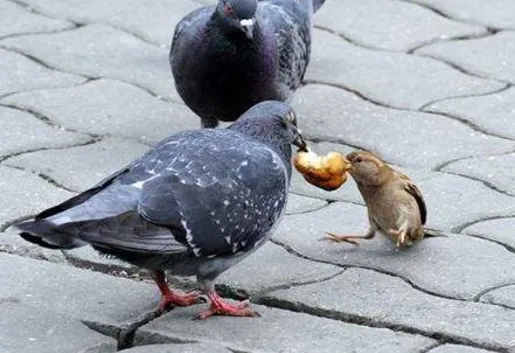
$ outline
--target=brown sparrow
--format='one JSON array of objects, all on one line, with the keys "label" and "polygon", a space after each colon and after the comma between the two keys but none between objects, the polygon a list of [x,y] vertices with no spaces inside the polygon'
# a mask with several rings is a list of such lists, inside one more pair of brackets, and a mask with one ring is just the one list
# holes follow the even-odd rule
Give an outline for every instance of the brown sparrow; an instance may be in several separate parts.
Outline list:
[{"label": "brown sparrow", "polygon": [[423,226],[426,221],[426,206],[420,191],[416,185],[404,174],[393,169],[379,158],[370,152],[351,152],[346,157],[352,166],[348,171],[356,182],[359,190],[367,206],[369,222],[369,228],[365,234],[353,235],[337,235],[330,232],[324,239],[335,242],[346,242],[358,244],[357,239],[372,239],[377,231],[395,240],[397,249],[403,245],[410,245],[415,241],[423,238],[424,234]]}]

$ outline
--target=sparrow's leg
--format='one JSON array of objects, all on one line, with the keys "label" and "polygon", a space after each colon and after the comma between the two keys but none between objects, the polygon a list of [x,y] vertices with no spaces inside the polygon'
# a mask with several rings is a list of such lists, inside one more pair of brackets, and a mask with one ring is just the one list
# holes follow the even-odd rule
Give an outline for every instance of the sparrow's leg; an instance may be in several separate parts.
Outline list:
[{"label": "sparrow's leg", "polygon": [[390,229],[389,228],[388,233],[393,236],[397,239],[396,244],[396,248],[398,249],[403,245],[405,244],[408,225],[408,224],[407,220],[399,227],[398,231],[397,229]]},{"label": "sparrow's leg", "polygon": [[201,291],[192,291],[184,293],[177,291],[173,291],[168,287],[164,271],[156,270],[151,272],[151,274],[158,287],[161,292],[162,296],[159,306],[158,310],[162,313],[166,311],[169,307],[184,306],[188,306],[193,305],[198,303],[201,295]]},{"label": "sparrow's leg", "polygon": [[205,319],[211,316],[216,315],[236,316],[243,317],[251,317],[260,316],[260,314],[249,307],[250,303],[248,299],[234,304],[229,303],[219,296],[214,289],[213,282],[207,281],[200,282],[201,287],[211,301],[210,307],[207,310],[199,312],[196,318],[201,319]]},{"label": "sparrow's leg", "polygon": [[356,239],[372,239],[375,235],[375,231],[373,228],[369,228],[366,233],[362,234],[354,235],[338,235],[333,233],[327,232],[325,232],[329,235],[325,237],[320,240],[324,240],[337,243],[340,242],[346,242],[351,243],[356,245],[360,245]]}]

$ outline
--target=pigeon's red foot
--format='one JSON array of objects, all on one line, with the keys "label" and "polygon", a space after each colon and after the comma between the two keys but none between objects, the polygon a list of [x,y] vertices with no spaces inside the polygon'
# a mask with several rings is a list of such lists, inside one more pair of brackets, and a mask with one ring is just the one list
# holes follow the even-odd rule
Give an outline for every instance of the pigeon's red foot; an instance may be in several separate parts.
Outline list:
[{"label": "pigeon's red foot", "polygon": [[165,312],[168,308],[173,307],[181,306],[181,307],[193,305],[199,303],[201,298],[201,291],[191,291],[184,293],[177,291],[168,290],[162,295],[158,310],[161,312]]},{"label": "pigeon's red foot", "polygon": [[197,316],[198,319],[206,319],[211,316],[216,315],[234,316],[243,317],[253,317],[260,316],[260,314],[249,307],[250,303],[248,299],[240,302],[236,304],[231,304],[225,301],[215,292],[207,294],[211,301],[211,305],[210,308],[204,311],[200,312]]}]

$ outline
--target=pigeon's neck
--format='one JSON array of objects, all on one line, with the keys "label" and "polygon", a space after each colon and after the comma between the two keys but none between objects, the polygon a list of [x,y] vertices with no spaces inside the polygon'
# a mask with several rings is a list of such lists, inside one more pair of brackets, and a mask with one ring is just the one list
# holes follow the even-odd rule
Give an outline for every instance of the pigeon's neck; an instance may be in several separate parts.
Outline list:
[{"label": "pigeon's neck", "polygon": [[222,37],[228,41],[235,43],[240,43],[246,45],[255,46],[256,42],[260,42],[260,33],[259,23],[256,21],[254,25],[254,37],[252,40],[248,39],[242,31],[238,28],[233,25],[224,17],[220,15],[218,11],[214,11],[208,24],[208,28],[210,28],[212,33],[217,36]]}]

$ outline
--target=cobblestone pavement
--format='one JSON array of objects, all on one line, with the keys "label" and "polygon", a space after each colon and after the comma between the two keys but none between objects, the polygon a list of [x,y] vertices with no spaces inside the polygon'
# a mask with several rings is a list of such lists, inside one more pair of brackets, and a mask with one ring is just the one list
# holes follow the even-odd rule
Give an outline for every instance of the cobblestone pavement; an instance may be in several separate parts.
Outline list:
[{"label": "cobblestone pavement", "polygon": [[[325,192],[310,186],[295,173],[288,211],[272,241],[249,258],[220,277],[218,289],[228,298],[250,297],[262,317],[254,319],[219,317],[197,322],[191,319],[199,307],[176,309],[156,319],[154,312],[160,296],[144,272],[119,262],[101,258],[88,247],[64,253],[41,249],[24,242],[7,229],[10,224],[76,194],[144,152],[159,139],[181,130],[199,127],[199,121],[182,103],[174,89],[167,56],[175,22],[202,3],[188,0],[0,0],[0,191],[0,353],[47,353],[88,352],[231,352],[454,353],[515,352],[515,81],[515,1],[507,0],[328,0],[316,16],[313,53],[305,84],[293,99],[302,127],[320,152],[365,149],[377,151],[389,162],[405,170],[421,186],[429,208],[428,226],[439,234],[406,251],[396,252],[392,244],[381,236],[358,247],[317,242],[325,230],[341,232],[362,230],[366,225],[366,210],[352,180],[335,192]],[[173,278],[174,284],[187,288],[193,284],[192,278]]]}]

